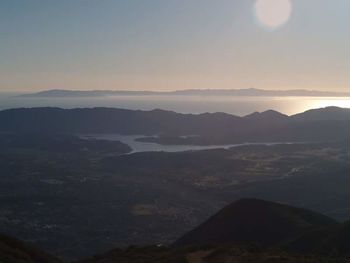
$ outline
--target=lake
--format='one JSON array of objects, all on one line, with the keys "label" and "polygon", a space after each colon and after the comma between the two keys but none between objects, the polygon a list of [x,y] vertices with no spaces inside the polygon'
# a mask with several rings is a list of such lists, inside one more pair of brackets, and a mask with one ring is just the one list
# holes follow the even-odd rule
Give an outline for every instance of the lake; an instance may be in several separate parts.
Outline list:
[{"label": "lake", "polygon": [[136,141],[137,138],[144,137],[143,135],[130,135],[108,134],[82,134],[78,137],[86,139],[97,139],[113,141],[119,141],[124,143],[128,145],[133,149],[131,153],[144,152],[171,152],[194,151],[200,150],[219,149],[228,149],[234,147],[246,146],[251,145],[271,145],[292,144],[297,144],[295,143],[291,143],[287,142],[283,143],[246,143],[238,144],[216,145],[203,146],[191,145],[162,145],[154,143],[142,142]]},{"label": "lake", "polygon": [[240,116],[249,114],[256,111],[263,111],[271,109],[290,115],[302,112],[309,109],[330,106],[336,106],[350,108],[350,98],[338,97],[249,97],[199,96],[119,96],[84,98],[24,98],[14,97],[15,94],[0,94],[0,109],[4,109],[22,107],[43,107],[47,106],[54,107],[70,108],[83,107],[112,107],[130,109],[152,110],[156,108],[184,113],[224,112]]}]

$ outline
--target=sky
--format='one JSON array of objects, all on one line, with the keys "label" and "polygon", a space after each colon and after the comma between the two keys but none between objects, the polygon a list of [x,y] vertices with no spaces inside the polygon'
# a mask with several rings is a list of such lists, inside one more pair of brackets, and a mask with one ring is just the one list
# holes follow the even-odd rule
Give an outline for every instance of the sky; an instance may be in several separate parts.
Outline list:
[{"label": "sky", "polygon": [[[0,91],[25,91],[53,89],[80,89],[161,90],[196,89],[236,89],[240,88],[285,89],[305,89],[339,91],[350,91],[350,36],[349,32],[350,18],[350,0],[173,0],[0,0]],[[288,17],[284,17],[285,10],[272,7],[271,1],[290,1],[291,7]],[[278,26],[267,26],[268,22],[281,15],[284,22]],[[262,1],[263,8],[266,21],[262,21],[257,8],[257,1]]]}]

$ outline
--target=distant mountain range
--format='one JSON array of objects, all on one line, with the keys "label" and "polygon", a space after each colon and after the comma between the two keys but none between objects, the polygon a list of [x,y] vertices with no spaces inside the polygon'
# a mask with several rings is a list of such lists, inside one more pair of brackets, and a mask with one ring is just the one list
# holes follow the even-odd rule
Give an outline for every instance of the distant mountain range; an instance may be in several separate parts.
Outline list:
[{"label": "distant mountain range", "polygon": [[[241,199],[224,208],[205,222],[179,239],[172,247],[159,246],[131,247],[124,249],[117,249],[77,262],[84,263],[94,263],[115,262],[132,263],[136,262],[145,263],[186,263],[251,262],[316,262],[349,262],[350,250],[350,223],[339,223],[330,218],[315,212],[282,204],[256,199]],[[60,263],[58,259],[22,242],[4,235],[0,235],[0,261],[6,263]]]},{"label": "distant mountain range", "polygon": [[272,110],[261,113],[254,113],[244,117],[240,117],[224,113],[186,114],[181,114],[169,111],[159,110],[146,111],[109,108],[92,108],[72,109],[50,108],[21,108],[0,111],[0,132],[33,132],[66,133],[80,134],[97,133],[101,134],[112,133],[127,135],[141,135],[146,136],[138,140],[166,144],[217,145],[248,142],[318,142],[350,139],[350,109],[327,107],[329,108],[311,110],[297,115],[288,116]]},{"label": "distant mountain range", "polygon": [[252,89],[232,89],[228,90],[222,89],[202,89],[204,90],[196,89],[187,90],[169,91],[139,91],[117,90],[70,90],[56,89],[43,91],[35,93],[24,94],[18,96],[23,98],[38,97],[46,98],[55,97],[91,97],[114,96],[160,96],[164,95],[171,96],[259,96],[274,97],[293,96],[316,97],[350,97],[350,92],[336,92],[324,91],[304,90],[300,89],[294,90],[267,90],[250,88]]}]

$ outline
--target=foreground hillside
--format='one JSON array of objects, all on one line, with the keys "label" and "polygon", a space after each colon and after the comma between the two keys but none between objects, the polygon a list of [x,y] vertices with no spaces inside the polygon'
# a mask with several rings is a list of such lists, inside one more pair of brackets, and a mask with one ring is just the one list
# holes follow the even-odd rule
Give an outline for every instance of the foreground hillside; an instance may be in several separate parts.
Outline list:
[{"label": "foreground hillside", "polygon": [[176,247],[219,245],[246,244],[254,244],[261,248],[268,249],[279,249],[301,255],[313,255],[331,257],[350,257],[350,222],[339,223],[334,220],[319,213],[286,205],[255,199],[242,199],[227,206],[193,230],[189,232],[174,243]]},{"label": "foreground hillside", "polygon": [[0,234],[0,262],[3,263],[58,263],[62,262],[58,259],[34,247],[14,238],[12,238],[2,234]]},{"label": "foreground hillside", "polygon": [[[173,248],[158,246],[149,246],[139,247],[135,246],[124,249],[115,249],[106,253],[98,255],[84,260],[72,262],[73,263],[213,263],[240,262],[244,263],[277,262],[305,263],[330,262],[344,263],[350,261],[345,258],[337,258],[310,256],[304,256],[292,255],[279,250],[264,250],[252,245],[238,245],[224,246],[197,246],[185,248]],[[62,263],[64,262],[46,253],[23,242],[4,235],[0,235],[0,263]]]},{"label": "foreground hillside", "polygon": [[252,246],[218,246],[196,247],[181,249],[177,249],[162,247],[132,247],[123,250],[117,249],[101,255],[96,256],[92,258],[74,263],[278,263],[282,262],[293,263],[345,263],[350,262],[350,259],[338,257],[328,257],[310,256],[294,255],[278,250],[265,250]]},{"label": "foreground hillside", "polygon": [[80,263],[131,263],[135,262],[144,263],[198,263],[271,262],[349,262],[350,251],[349,246],[350,234],[348,224],[341,224],[326,216],[308,210],[271,202],[255,199],[242,199],[227,206],[205,222],[179,239],[172,248],[161,246],[137,247],[130,247],[126,249],[116,249],[104,254],[81,261]]},{"label": "foreground hillside", "polygon": [[[332,219],[320,214],[307,210],[271,202],[255,199],[243,199],[229,205],[198,227],[186,234],[176,242],[175,246],[167,247],[162,245],[150,246],[133,246],[123,249],[116,249],[82,260],[74,263],[229,263],[288,262],[302,263],[331,262],[350,262],[350,232],[348,223],[338,223]],[[0,263],[61,263],[58,259],[22,242],[4,235],[0,235]]]}]

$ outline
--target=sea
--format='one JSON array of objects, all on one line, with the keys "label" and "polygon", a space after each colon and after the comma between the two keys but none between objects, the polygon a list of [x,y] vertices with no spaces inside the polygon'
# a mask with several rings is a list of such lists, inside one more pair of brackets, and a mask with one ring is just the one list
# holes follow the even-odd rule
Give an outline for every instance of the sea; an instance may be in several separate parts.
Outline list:
[{"label": "sea", "polygon": [[346,97],[246,97],[212,96],[163,96],[118,96],[71,98],[31,98],[17,97],[15,93],[0,93],[0,110],[12,108],[25,107],[48,107],[75,108],[98,107],[109,107],[138,110],[147,110],[160,109],[173,111],[181,113],[191,113],[196,114],[210,112],[223,112],[239,116],[243,116],[257,111],[260,112],[267,110],[275,110],[288,115],[292,115],[298,113],[311,109],[332,106],[350,108],[350,98]]}]

